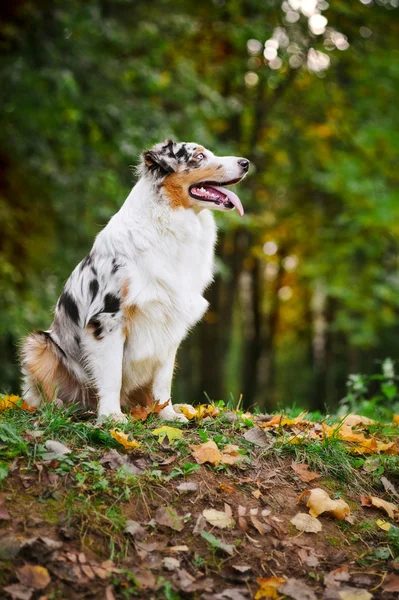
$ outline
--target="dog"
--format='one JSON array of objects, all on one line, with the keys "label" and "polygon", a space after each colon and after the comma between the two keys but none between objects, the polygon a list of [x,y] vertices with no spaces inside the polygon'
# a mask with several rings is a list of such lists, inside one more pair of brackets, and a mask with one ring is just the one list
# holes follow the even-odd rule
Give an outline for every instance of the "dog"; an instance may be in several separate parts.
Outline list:
[{"label": "dog", "polygon": [[70,403],[80,403],[97,410],[98,420],[109,417],[117,421],[126,421],[121,409],[158,403],[165,406],[158,415],[165,420],[185,420],[184,416],[173,408],[171,400],[171,387],[177,349],[189,331],[203,316],[209,304],[202,295],[213,279],[216,226],[211,210],[228,211],[235,208],[242,217],[244,211],[238,196],[224,187],[239,182],[248,173],[249,159],[231,156],[219,157],[196,143],[177,143],[167,140],[142,153],[138,170],[139,179],[122,206],[98,235],[90,252],[72,272],[56,305],[53,323],[49,329],[31,334],[23,342],[21,356],[23,398],[30,406],[38,406],[43,398]]}]

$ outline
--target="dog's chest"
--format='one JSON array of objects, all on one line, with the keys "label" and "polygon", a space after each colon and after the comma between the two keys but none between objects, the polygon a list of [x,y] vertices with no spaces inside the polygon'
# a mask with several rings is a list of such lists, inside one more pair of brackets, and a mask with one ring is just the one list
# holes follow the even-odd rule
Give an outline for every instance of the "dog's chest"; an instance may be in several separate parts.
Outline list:
[{"label": "dog's chest", "polygon": [[139,361],[155,358],[163,359],[172,350],[178,346],[188,331],[203,315],[208,305],[203,296],[204,288],[211,282],[213,266],[214,231],[208,227],[193,227],[187,230],[187,235],[173,236],[159,236],[155,244],[149,245],[137,260],[135,266],[129,271],[129,292],[126,302],[127,310],[126,328],[127,336],[125,351],[131,361]]}]

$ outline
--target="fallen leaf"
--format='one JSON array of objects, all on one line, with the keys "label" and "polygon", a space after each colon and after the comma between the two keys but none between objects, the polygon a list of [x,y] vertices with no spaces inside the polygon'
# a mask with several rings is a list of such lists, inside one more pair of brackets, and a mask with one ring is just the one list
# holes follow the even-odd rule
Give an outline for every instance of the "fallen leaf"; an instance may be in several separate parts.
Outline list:
[{"label": "fallen leaf", "polygon": [[308,533],[316,533],[322,530],[322,525],[320,521],[316,518],[306,513],[299,513],[293,517],[290,522],[295,526],[297,530]]},{"label": "fallen leaf", "polygon": [[257,446],[261,447],[265,447],[269,445],[269,441],[265,433],[261,428],[257,427],[253,427],[244,433],[244,438],[248,441]]},{"label": "fallen leaf", "polygon": [[394,504],[374,496],[360,496],[362,506],[366,506],[369,507],[373,506],[380,509],[384,510],[390,518],[395,519],[399,519],[399,511],[398,507]]},{"label": "fallen leaf", "polygon": [[21,398],[16,395],[12,394],[10,395],[5,395],[1,397],[0,398],[0,412],[12,409],[18,407],[20,407],[21,402]]},{"label": "fallen leaf", "polygon": [[333,570],[324,576],[324,585],[328,588],[334,588],[339,586],[343,582],[349,581],[350,577],[347,565]]},{"label": "fallen leaf", "polygon": [[394,486],[391,481],[390,481],[384,476],[382,476],[381,479],[381,483],[383,484],[385,491],[389,492],[390,493],[394,496],[399,498],[399,494]]},{"label": "fallen leaf", "polygon": [[388,522],[382,519],[378,519],[376,522],[376,525],[381,529],[385,531],[389,531],[391,527],[391,524]]},{"label": "fallen leaf", "polygon": [[318,479],[322,477],[322,475],[314,472],[309,471],[309,465],[302,463],[296,463],[292,460],[291,466],[293,470],[297,473],[299,478],[304,482],[309,482],[315,479]]},{"label": "fallen leaf", "polygon": [[202,596],[202,600],[249,600],[250,596],[248,590],[240,588],[227,588],[221,592],[215,595],[215,594],[210,595],[206,594]]},{"label": "fallen leaf", "polygon": [[169,507],[161,507],[156,510],[155,517],[156,522],[160,525],[166,526],[177,531],[182,531],[184,527],[184,523],[182,517],[179,516],[173,508]]},{"label": "fallen leaf", "polygon": [[338,595],[341,600],[371,600],[374,596],[365,589],[354,588],[348,587],[337,591]]},{"label": "fallen leaf", "polygon": [[31,565],[27,564],[22,567],[17,569],[16,570],[16,574],[21,584],[36,590],[43,589],[50,583],[51,579],[48,570],[44,567],[36,565]]},{"label": "fallen leaf", "polygon": [[13,584],[4,588],[4,591],[11,596],[12,600],[31,600],[34,590],[25,586],[21,584]]},{"label": "fallen leaf", "polygon": [[157,414],[170,403],[168,399],[166,402],[162,404],[158,401],[155,404],[151,405],[142,406],[138,405],[131,409],[130,414],[133,417],[137,420],[144,421],[152,414]]},{"label": "fallen leaf", "polygon": [[169,443],[181,439],[183,436],[183,431],[180,429],[172,427],[166,425],[159,428],[153,430],[152,434],[158,436],[158,440],[161,444],[167,436]]},{"label": "fallen leaf", "polygon": [[397,424],[399,424],[399,414],[394,414],[393,417],[393,421]]},{"label": "fallen leaf", "polygon": [[180,492],[181,493],[190,492],[194,492],[198,490],[198,484],[194,482],[188,482],[183,482],[176,487],[176,490]]},{"label": "fallen leaf", "polygon": [[124,532],[129,534],[134,538],[139,540],[144,538],[147,534],[147,531],[137,522],[133,520],[128,520],[125,525]]},{"label": "fallen leaf", "polygon": [[110,430],[110,433],[113,438],[126,449],[128,450],[136,448],[140,446],[140,444],[136,441],[132,440],[128,440],[128,434],[125,433],[119,430]]},{"label": "fallen leaf", "polygon": [[244,460],[244,456],[240,452],[240,447],[236,445],[232,444],[228,444],[222,449],[221,463],[232,466],[241,462]]},{"label": "fallen leaf", "polygon": [[199,445],[195,445],[191,446],[192,451],[193,450],[192,454],[196,461],[196,462],[200,464],[209,463],[216,466],[219,465],[222,457],[222,455],[214,441],[211,440],[207,442]]},{"label": "fallen leaf", "polygon": [[320,488],[317,488],[305,491],[298,497],[298,502],[304,499],[307,499],[306,505],[310,509],[309,511],[311,516],[316,517],[325,512],[331,514],[340,520],[343,520],[346,516],[350,514],[350,509],[347,503],[343,499],[336,500],[332,500],[324,490]]},{"label": "fallen leaf", "polygon": [[276,599],[279,597],[278,590],[277,592],[279,586],[285,583],[285,578],[281,577],[270,577],[268,578],[257,578],[257,582],[260,586],[254,597],[254,600],[269,599]]},{"label": "fallen leaf", "polygon": [[291,598],[295,600],[317,600],[316,596],[312,589],[304,582],[300,580],[293,578],[289,578],[286,582],[278,586],[278,591]]},{"label": "fallen leaf", "polygon": [[223,529],[230,528],[234,527],[235,523],[234,519],[233,519],[224,512],[213,509],[205,509],[202,513],[207,522],[216,527]]},{"label": "fallen leaf", "polygon": [[383,590],[387,592],[399,592],[399,576],[391,572],[392,573],[388,573],[383,585]]},{"label": "fallen leaf", "polygon": [[67,455],[71,453],[71,449],[62,443],[55,440],[48,440],[45,442],[45,446],[48,452],[53,453],[60,456]]},{"label": "fallen leaf", "polygon": [[241,565],[232,565],[232,568],[240,573],[244,574],[252,571],[252,567],[251,566]]},{"label": "fallen leaf", "polygon": [[173,571],[179,568],[180,568],[180,561],[177,559],[173,557],[167,557],[162,560],[163,565],[166,569],[170,571]]},{"label": "fallen leaf", "polygon": [[199,416],[196,408],[194,406],[187,404],[174,404],[174,409],[178,412],[182,413],[186,418],[190,420]]},{"label": "fallen leaf", "polygon": [[229,484],[225,483],[221,483],[219,486],[219,489],[230,494],[234,494],[237,491],[235,487]]},{"label": "fallen leaf", "polygon": [[349,426],[354,427],[361,425],[371,425],[375,423],[375,421],[371,419],[364,416],[357,415],[353,413],[349,414],[343,418],[342,422]]},{"label": "fallen leaf", "polygon": [[263,428],[267,428],[272,427],[276,428],[286,426],[291,426],[299,424],[307,424],[308,421],[303,420],[307,413],[307,411],[303,412],[295,418],[289,418],[282,414],[273,416],[270,420],[258,426]]}]

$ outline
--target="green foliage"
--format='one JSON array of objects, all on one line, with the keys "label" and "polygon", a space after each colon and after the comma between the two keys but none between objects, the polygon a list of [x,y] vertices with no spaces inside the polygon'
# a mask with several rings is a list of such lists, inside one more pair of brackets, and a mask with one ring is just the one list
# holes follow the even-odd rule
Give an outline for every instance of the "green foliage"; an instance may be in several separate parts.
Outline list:
[{"label": "green foliage", "polygon": [[382,363],[382,373],[371,375],[354,374],[349,376],[347,384],[347,393],[340,403],[340,414],[345,414],[349,412],[353,412],[357,414],[361,414],[380,421],[392,420],[392,415],[399,412],[399,404],[398,383],[399,379],[395,372],[395,365],[391,359],[385,359]]}]

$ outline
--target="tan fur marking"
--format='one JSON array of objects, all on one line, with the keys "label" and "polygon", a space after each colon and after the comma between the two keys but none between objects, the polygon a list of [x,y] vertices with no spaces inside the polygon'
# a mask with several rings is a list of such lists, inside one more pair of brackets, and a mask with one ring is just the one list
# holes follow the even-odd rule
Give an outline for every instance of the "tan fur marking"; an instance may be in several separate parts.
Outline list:
[{"label": "tan fur marking", "polygon": [[121,296],[123,300],[127,298],[129,291],[129,281],[127,278],[123,283],[121,289]]},{"label": "tan fur marking", "polygon": [[131,391],[127,393],[122,393],[121,403],[123,407],[133,408],[138,405],[145,407],[152,408],[155,401],[152,392],[153,383],[152,381],[144,386]]},{"label": "tan fur marking", "polygon": [[51,350],[46,339],[33,335],[27,339],[24,351],[26,367],[36,383],[40,385],[44,393],[50,400],[54,399],[57,385],[57,373],[59,365],[59,360]]},{"label": "tan fur marking", "polygon": [[217,167],[208,167],[187,171],[178,171],[168,176],[164,181],[162,186],[168,198],[173,209],[183,208],[187,209],[192,207],[194,204],[188,193],[189,187],[194,184],[213,179],[218,178],[217,171],[218,171]]}]

